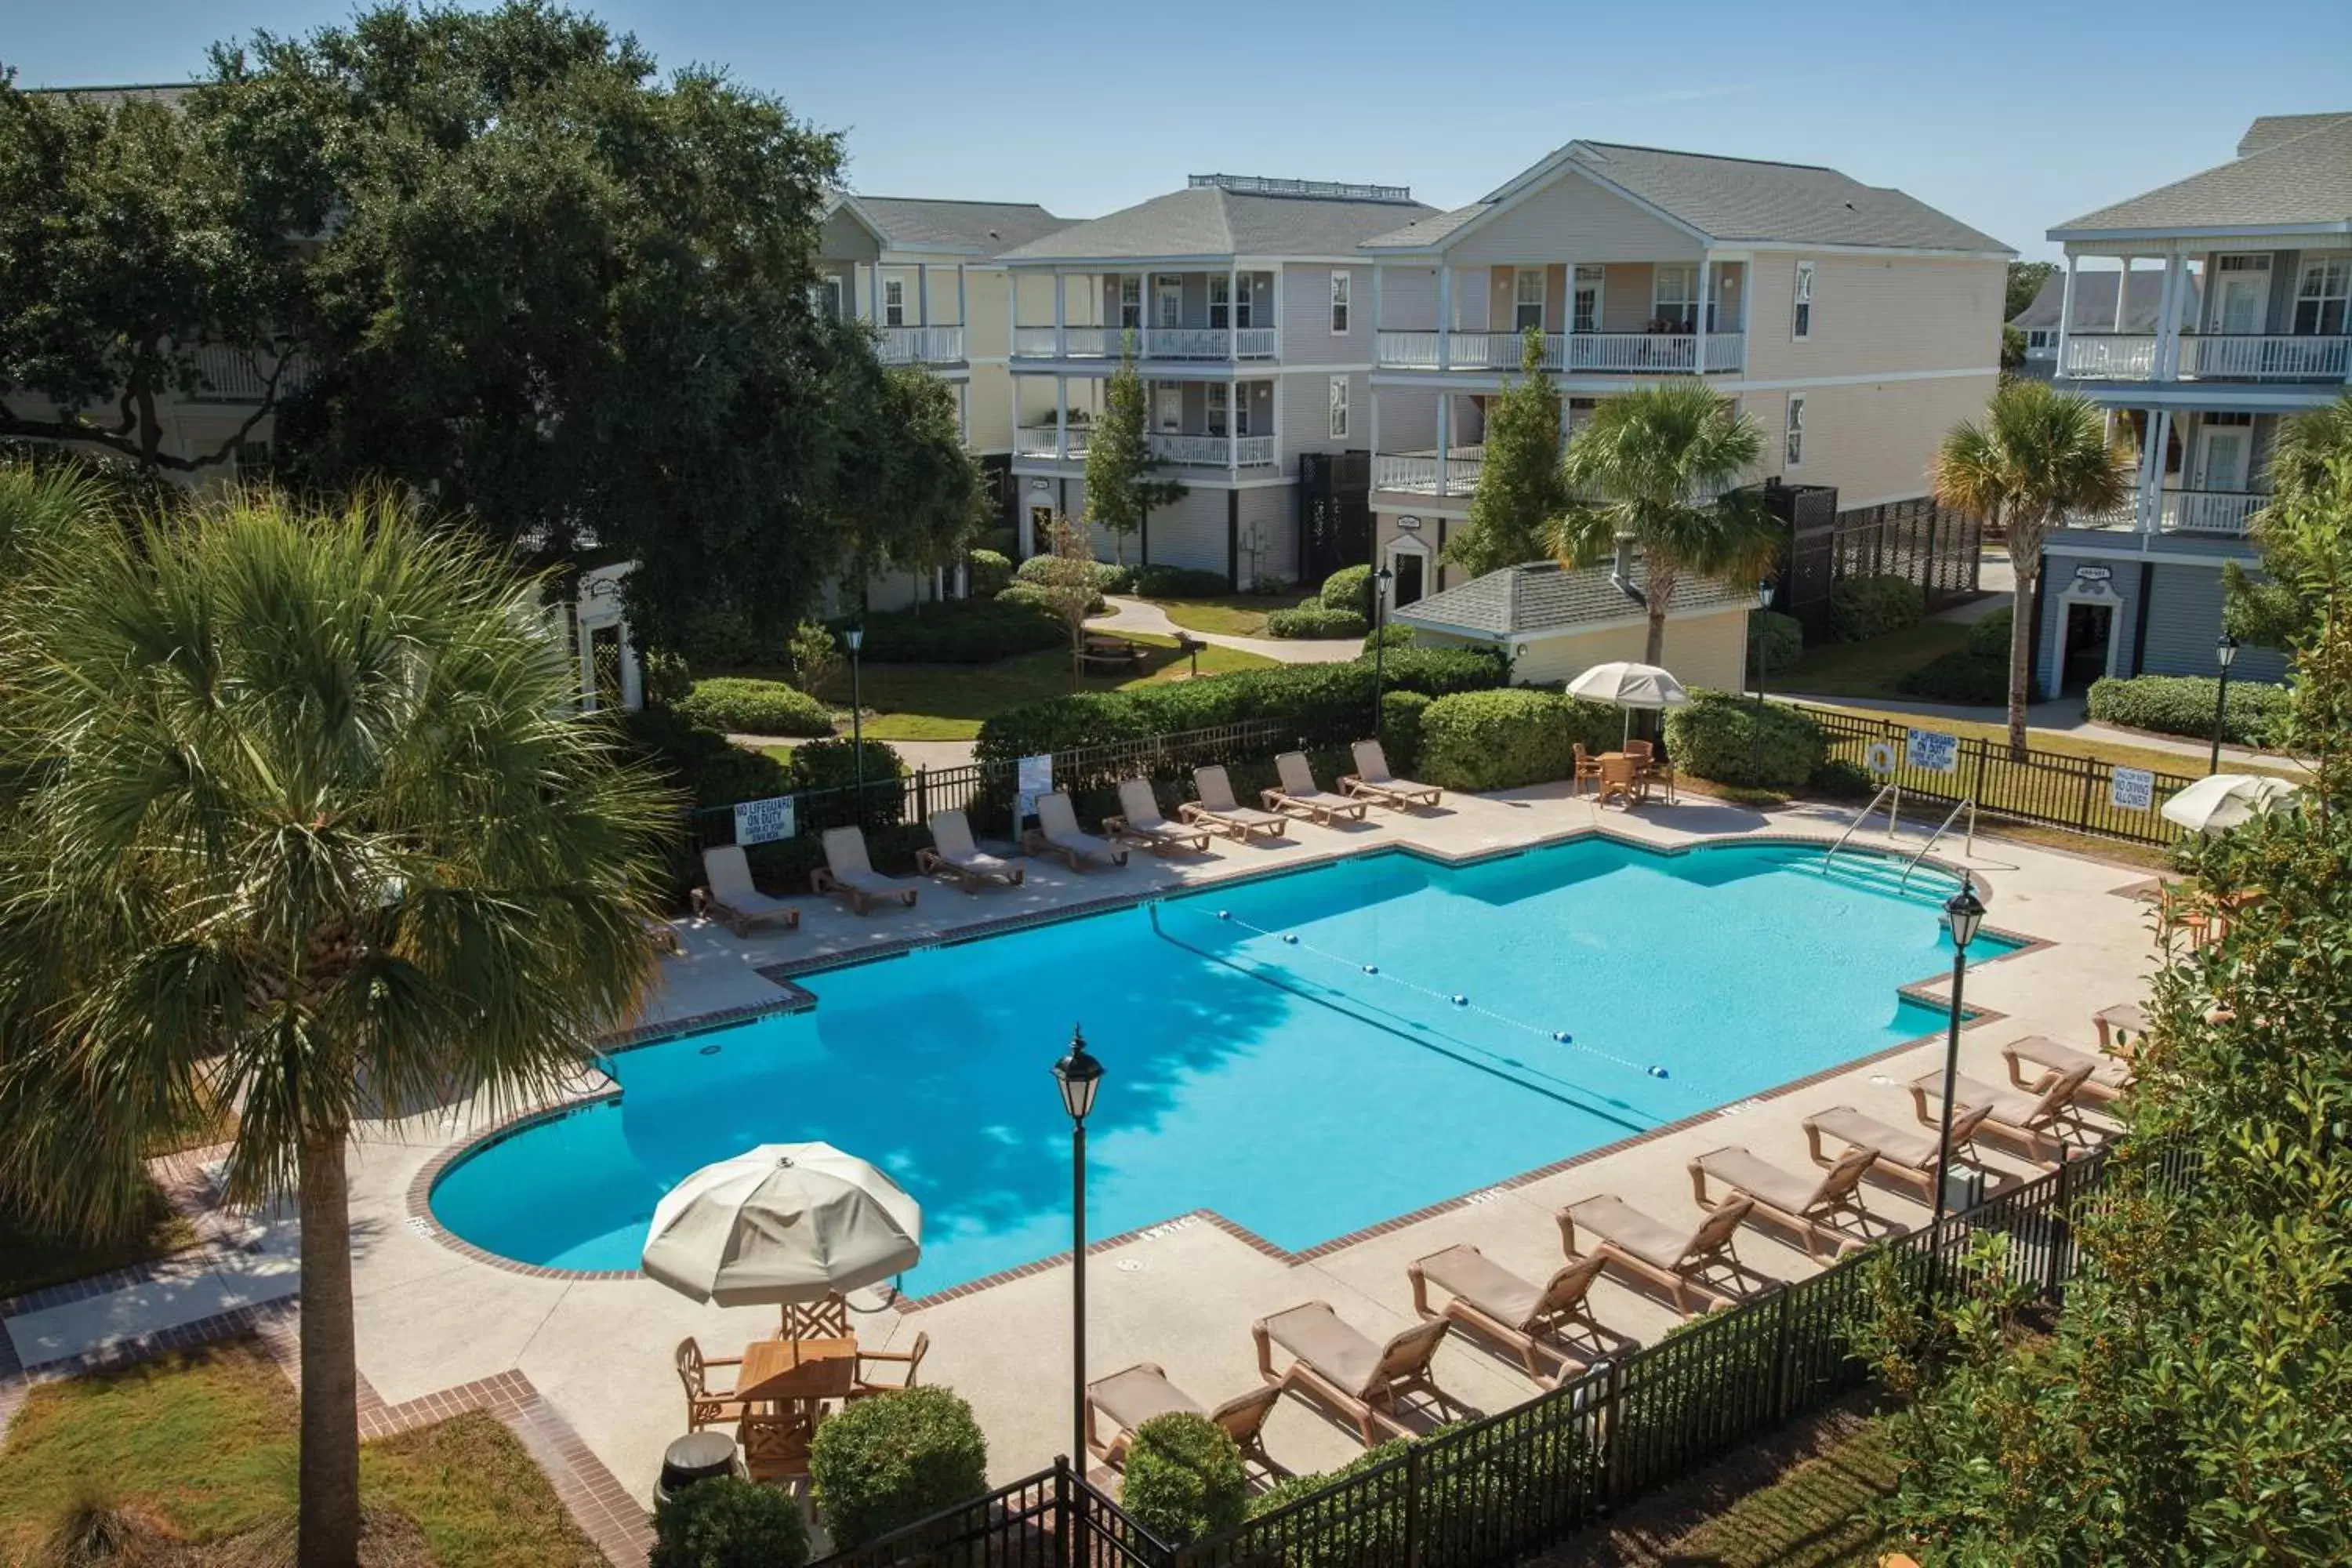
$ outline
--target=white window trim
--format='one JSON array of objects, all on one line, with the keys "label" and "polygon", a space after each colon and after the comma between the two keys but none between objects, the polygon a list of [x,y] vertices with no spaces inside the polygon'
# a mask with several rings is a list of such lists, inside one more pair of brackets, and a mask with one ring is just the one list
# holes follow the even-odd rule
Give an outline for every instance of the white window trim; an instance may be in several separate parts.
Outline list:
[{"label": "white window trim", "polygon": [[1208,384],[1204,409],[1204,433],[1212,437],[1230,437],[1234,432],[1231,410],[1234,400],[1225,383],[1212,382]]},{"label": "white window trim", "polygon": [[2226,289],[2221,286],[2224,274],[2262,275],[2263,279],[2260,294],[2260,306],[2263,321],[2267,324],[2270,310],[2271,288],[2269,278],[2273,265],[2271,252],[2217,253],[2211,264],[2212,278],[2208,288],[2209,333],[2222,336],[2225,323],[2224,309]]},{"label": "white window trim", "polygon": [[1352,318],[1351,299],[1352,275],[1347,268],[1334,268],[1330,275],[1329,325],[1331,336],[1344,336],[1349,331]]},{"label": "white window trim", "polygon": [[1799,259],[1794,266],[1791,319],[1791,342],[1808,342],[1811,338],[1811,315],[1816,279],[1816,263],[1809,259]]},{"label": "white window trim", "polygon": [[[1181,275],[1158,274],[1154,276],[1153,304],[1158,331],[1181,330],[1182,324],[1183,289]],[[1172,300],[1174,308],[1171,321],[1167,308]]]},{"label": "white window trim", "polygon": [[[2290,332],[2298,335],[2319,335],[2326,320],[2327,304],[2340,301],[2344,307],[2339,312],[2338,333],[2352,330],[2352,258],[2334,254],[2306,258],[2301,266],[2289,323]],[[2314,305],[2313,334],[2301,334],[2299,325],[2305,305]],[[2329,283],[2331,273],[2335,279],[2335,288],[2331,292]]]},{"label": "white window trim", "polygon": [[1329,438],[1336,441],[1344,441],[1350,438],[1351,418],[1351,396],[1349,377],[1343,374],[1330,377]]},{"label": "white window trim", "polygon": [[1669,320],[1664,306],[1669,302],[1660,291],[1663,282],[1671,275],[1682,279],[1686,291],[1684,296],[1672,301],[1677,308],[1672,319],[1678,324],[1686,310],[1694,321],[1703,302],[1697,300],[1698,267],[1695,264],[1660,263],[1653,268],[1652,320]]},{"label": "white window trim", "polygon": [[[1207,321],[1209,331],[1225,331],[1238,323],[1234,314],[1234,293],[1227,274],[1212,272],[1207,278]],[[1222,322],[1218,317],[1222,310],[1226,316]]]},{"label": "white window trim", "polygon": [[1536,279],[1535,304],[1537,313],[1536,331],[1549,332],[1548,308],[1548,268],[1518,267],[1513,269],[1512,292],[1512,331],[1516,333],[1526,330],[1518,319],[1518,312],[1528,301],[1522,298],[1522,288],[1529,278]]},{"label": "white window trim", "polygon": [[[1118,275],[1118,306],[1121,331],[1141,330],[1145,324],[1146,291],[1142,274],[1129,273]],[[1131,323],[1128,319],[1128,312],[1131,308],[1135,316]],[[1131,305],[1128,296],[1130,287],[1134,296]]]},{"label": "white window trim", "polygon": [[1805,435],[1804,419],[1807,397],[1800,394],[1792,394],[1787,398],[1782,450],[1784,469],[1795,469],[1802,467]]},{"label": "white window trim", "polygon": [[905,279],[898,278],[887,278],[882,281],[883,299],[882,323],[886,327],[901,328],[907,325],[906,315]]},{"label": "white window trim", "polygon": [[[1600,264],[1580,264],[1572,268],[1569,283],[1569,328],[1571,332],[1581,331],[1598,333],[1605,330],[1604,324],[1606,267]],[[1576,298],[1582,288],[1578,277],[1590,269],[1593,303],[1589,329],[1577,327]]]}]

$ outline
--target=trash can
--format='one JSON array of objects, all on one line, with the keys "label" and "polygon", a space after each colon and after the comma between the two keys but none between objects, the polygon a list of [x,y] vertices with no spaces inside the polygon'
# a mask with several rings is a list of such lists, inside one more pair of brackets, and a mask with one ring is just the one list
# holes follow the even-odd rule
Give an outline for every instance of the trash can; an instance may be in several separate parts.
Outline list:
[{"label": "trash can", "polygon": [[734,1438],[723,1432],[702,1431],[682,1436],[667,1446],[654,1498],[657,1506],[693,1483],[714,1477],[744,1474]]}]

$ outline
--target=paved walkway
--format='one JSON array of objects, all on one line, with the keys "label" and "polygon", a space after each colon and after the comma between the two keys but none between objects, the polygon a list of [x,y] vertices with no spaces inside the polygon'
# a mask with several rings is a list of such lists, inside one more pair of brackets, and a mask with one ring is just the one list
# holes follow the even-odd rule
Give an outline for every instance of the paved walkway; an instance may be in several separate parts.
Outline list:
[{"label": "paved walkway", "polygon": [[1107,615],[1090,619],[1089,626],[1115,632],[1175,637],[1181,633],[1205,643],[1255,654],[1282,663],[1294,664],[1350,661],[1362,651],[1362,638],[1322,639],[1289,639],[1254,637],[1180,628],[1158,605],[1131,597],[1111,596]]}]

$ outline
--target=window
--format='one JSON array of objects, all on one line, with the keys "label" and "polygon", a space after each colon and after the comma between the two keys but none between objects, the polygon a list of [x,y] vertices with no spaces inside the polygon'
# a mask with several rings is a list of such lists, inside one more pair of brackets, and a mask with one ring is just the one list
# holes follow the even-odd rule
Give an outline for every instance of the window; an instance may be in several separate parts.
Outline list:
[{"label": "window", "polygon": [[1126,274],[1119,278],[1119,322],[1123,330],[1139,330],[1143,324],[1143,279],[1140,274]]},{"label": "window", "polygon": [[1156,279],[1157,327],[1171,330],[1181,328],[1182,324],[1182,286],[1181,277],[1160,274]]},{"label": "window", "polygon": [[1348,376],[1337,375],[1329,379],[1329,434],[1332,440],[1347,440],[1349,435],[1350,385]]},{"label": "window", "polygon": [[1251,385],[1240,384],[1234,388],[1234,434],[1238,437],[1247,437],[1253,433]]},{"label": "window", "polygon": [[895,328],[906,326],[905,281],[901,279],[889,279],[883,281],[883,325]]},{"label": "window", "polygon": [[2347,331],[2347,303],[2352,301],[2352,258],[2339,257],[2309,261],[2304,266],[2296,299],[2294,331],[2296,335],[2342,335]]},{"label": "window", "polygon": [[1181,433],[1183,398],[1181,385],[1161,385],[1156,389],[1155,400],[1157,424],[1161,432],[1171,434]]},{"label": "window", "polygon": [[2054,347],[2055,333],[2050,329],[2032,329],[2027,331],[2027,346],[2030,351],[2046,350]]},{"label": "window", "polygon": [[1660,265],[1654,268],[1654,323],[1657,331],[1686,333],[1695,330],[1697,268],[1687,265]]},{"label": "window", "polygon": [[839,320],[843,315],[843,279],[837,275],[831,275],[821,279],[810,288],[810,298],[813,308],[821,315],[830,320]]},{"label": "window", "polygon": [[1574,397],[1568,401],[1568,429],[1570,437],[1592,421],[1597,412],[1597,399],[1587,397]]},{"label": "window", "polygon": [[1345,334],[1349,329],[1351,275],[1347,269],[1334,269],[1330,276],[1330,331],[1335,335]]},{"label": "window", "polygon": [[1815,275],[1815,262],[1809,260],[1800,260],[1795,263],[1794,292],[1792,309],[1792,340],[1800,342],[1810,340],[1811,317]]},{"label": "window", "polygon": [[1229,414],[1229,389],[1225,384],[1212,383],[1207,389],[1206,421],[1206,433],[1214,437],[1224,437],[1230,433]]},{"label": "window", "polygon": [[1224,274],[1212,274],[1208,279],[1209,325],[1212,330],[1225,330],[1229,325],[1231,315],[1230,280]]},{"label": "window", "polygon": [[1605,268],[1600,265],[1586,264],[1576,266],[1572,313],[1572,331],[1579,333],[1598,332],[1601,329]]},{"label": "window", "polygon": [[1784,466],[1790,469],[1801,467],[1804,430],[1805,396],[1790,395],[1787,402],[1784,460]]},{"label": "window", "polygon": [[1546,274],[1543,268],[1520,268],[1515,272],[1513,331],[1522,332],[1530,328],[1543,330],[1546,285]]}]

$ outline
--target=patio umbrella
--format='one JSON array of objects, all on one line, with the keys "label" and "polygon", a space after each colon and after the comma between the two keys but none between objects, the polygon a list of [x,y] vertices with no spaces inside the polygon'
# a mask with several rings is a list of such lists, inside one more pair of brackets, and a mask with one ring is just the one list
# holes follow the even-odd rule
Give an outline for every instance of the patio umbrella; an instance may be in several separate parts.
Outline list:
[{"label": "patio umbrella", "polygon": [[764,1145],[695,1172],[665,1195],[656,1207],[640,1263],[645,1274],[696,1300],[728,1307],[816,1301],[893,1277],[916,1264],[920,1255],[921,1213],[916,1202],[885,1174],[864,1161],[822,1142]]},{"label": "patio umbrella", "polygon": [[1613,661],[1591,668],[1567,686],[1568,696],[1620,706],[1625,714],[1624,733],[1630,737],[1630,713],[1635,710],[1656,710],[1685,705],[1690,700],[1686,691],[1672,672],[1659,667],[1628,661]]},{"label": "patio umbrella", "polygon": [[2293,796],[2299,787],[2286,780],[2268,775],[2214,773],[2172,795],[2160,809],[2160,816],[2193,831],[2209,832],[2229,829]]}]

